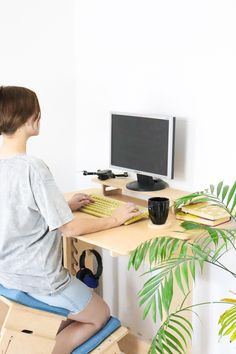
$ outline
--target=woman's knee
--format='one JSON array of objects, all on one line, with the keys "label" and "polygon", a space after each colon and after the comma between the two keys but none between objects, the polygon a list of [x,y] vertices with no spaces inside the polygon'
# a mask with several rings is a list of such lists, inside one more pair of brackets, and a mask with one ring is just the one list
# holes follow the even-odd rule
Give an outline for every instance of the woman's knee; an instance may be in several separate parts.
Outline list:
[{"label": "woman's knee", "polygon": [[110,316],[110,310],[108,306],[104,300],[99,296],[95,293],[93,293],[92,297],[89,303],[84,310],[83,310],[77,314],[72,314],[67,317],[71,319],[79,322],[90,323],[94,324],[97,328],[101,328],[108,320]]},{"label": "woman's knee", "polygon": [[107,322],[109,320],[110,316],[110,310],[108,306],[104,301],[103,303],[103,311],[101,311],[100,315],[96,318],[95,319],[94,324],[96,327],[98,329],[102,328]]}]

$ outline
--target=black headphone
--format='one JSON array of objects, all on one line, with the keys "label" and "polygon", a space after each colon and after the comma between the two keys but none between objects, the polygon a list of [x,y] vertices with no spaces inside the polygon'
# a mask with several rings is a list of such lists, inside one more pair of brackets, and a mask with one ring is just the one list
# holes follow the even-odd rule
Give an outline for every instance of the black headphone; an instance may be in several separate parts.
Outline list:
[{"label": "black headphone", "polygon": [[95,257],[97,262],[97,271],[94,275],[93,273],[90,269],[85,267],[85,262],[86,250],[82,252],[82,253],[79,260],[79,264],[80,268],[76,274],[76,277],[83,282],[90,288],[94,288],[98,287],[99,283],[99,278],[101,275],[103,270],[102,259],[100,255],[97,251],[93,249],[90,249],[86,251],[88,251],[92,253]]}]

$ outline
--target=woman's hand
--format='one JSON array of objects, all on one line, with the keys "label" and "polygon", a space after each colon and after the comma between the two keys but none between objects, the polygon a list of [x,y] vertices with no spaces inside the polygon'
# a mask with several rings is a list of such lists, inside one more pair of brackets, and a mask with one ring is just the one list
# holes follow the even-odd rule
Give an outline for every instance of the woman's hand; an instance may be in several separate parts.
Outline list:
[{"label": "woman's hand", "polygon": [[89,204],[94,202],[92,198],[89,195],[81,193],[77,193],[72,196],[72,197],[68,202],[68,204],[72,212],[78,210],[82,207]]},{"label": "woman's hand", "polygon": [[133,203],[128,203],[124,205],[119,207],[112,213],[112,217],[116,219],[117,225],[118,226],[124,224],[126,221],[135,216],[137,216],[142,212],[138,210],[137,206]]}]

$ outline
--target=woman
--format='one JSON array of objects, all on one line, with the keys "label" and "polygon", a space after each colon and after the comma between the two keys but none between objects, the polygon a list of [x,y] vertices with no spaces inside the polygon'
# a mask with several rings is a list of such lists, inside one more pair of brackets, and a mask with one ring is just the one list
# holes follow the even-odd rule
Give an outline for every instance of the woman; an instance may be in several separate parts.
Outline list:
[{"label": "woman", "polygon": [[21,290],[41,301],[53,306],[67,308],[70,312],[68,320],[63,323],[58,333],[53,354],[68,354],[90,337],[106,323],[110,315],[108,306],[101,298],[78,279],[70,276],[68,272],[62,265],[62,234],[69,237],[107,229],[119,226],[131,217],[139,214],[134,204],[128,204],[117,209],[111,217],[91,220],[88,224],[86,220],[79,220],[73,216],[72,211],[78,210],[81,206],[93,202],[87,195],[75,194],[68,203],[58,189],[48,168],[43,161],[34,157],[27,155],[26,148],[28,139],[39,134],[40,122],[40,107],[36,94],[27,88],[11,86],[6,87],[0,87],[0,133],[3,137],[3,141],[0,147],[0,282],[3,286]]}]

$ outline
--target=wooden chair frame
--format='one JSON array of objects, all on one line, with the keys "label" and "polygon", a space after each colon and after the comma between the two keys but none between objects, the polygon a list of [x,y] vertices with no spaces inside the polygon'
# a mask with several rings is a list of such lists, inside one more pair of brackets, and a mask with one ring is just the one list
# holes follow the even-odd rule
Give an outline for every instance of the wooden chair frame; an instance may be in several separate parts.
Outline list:
[{"label": "wooden chair frame", "polygon": [[[51,354],[55,344],[55,339],[62,320],[66,320],[66,317],[58,315],[48,312],[31,308],[17,303],[0,296],[0,326],[1,330],[0,337],[0,354]],[[100,344],[100,345],[90,352],[92,354],[119,354],[120,352],[118,341],[126,335],[128,331],[125,327],[121,327],[116,330]]]}]

